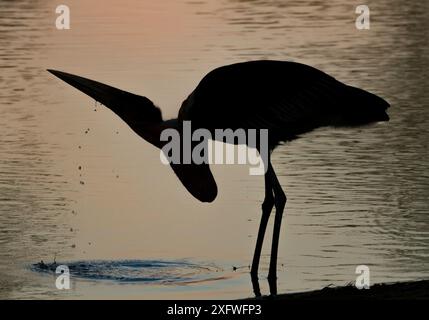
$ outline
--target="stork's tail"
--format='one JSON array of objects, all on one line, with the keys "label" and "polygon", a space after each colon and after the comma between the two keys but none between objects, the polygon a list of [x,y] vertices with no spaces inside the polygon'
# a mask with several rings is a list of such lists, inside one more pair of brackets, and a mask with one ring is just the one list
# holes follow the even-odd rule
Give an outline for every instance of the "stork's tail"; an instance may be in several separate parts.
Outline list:
[{"label": "stork's tail", "polygon": [[374,94],[359,88],[350,86],[346,86],[345,93],[345,98],[341,106],[340,112],[342,120],[342,124],[348,126],[369,124],[374,122],[389,121],[389,117],[386,111],[390,106],[388,102],[382,98]]}]

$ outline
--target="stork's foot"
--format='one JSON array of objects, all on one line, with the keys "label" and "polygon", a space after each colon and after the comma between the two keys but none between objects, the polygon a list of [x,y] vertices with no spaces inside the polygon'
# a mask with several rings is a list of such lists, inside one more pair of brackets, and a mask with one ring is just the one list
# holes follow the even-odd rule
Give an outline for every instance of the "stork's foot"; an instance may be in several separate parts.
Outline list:
[{"label": "stork's foot", "polygon": [[270,290],[270,294],[273,296],[277,295],[277,275],[275,274],[269,273],[268,278],[268,282]]},{"label": "stork's foot", "polygon": [[261,292],[260,289],[258,276],[257,272],[251,272],[251,278],[253,289],[256,298],[261,296]]}]

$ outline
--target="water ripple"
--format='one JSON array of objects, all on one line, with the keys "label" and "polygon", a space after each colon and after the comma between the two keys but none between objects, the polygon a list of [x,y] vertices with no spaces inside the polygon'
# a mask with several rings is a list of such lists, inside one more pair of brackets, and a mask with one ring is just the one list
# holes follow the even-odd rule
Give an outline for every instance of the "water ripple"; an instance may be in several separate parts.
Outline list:
[{"label": "water ripple", "polygon": [[67,266],[72,277],[90,280],[109,280],[111,281],[131,283],[131,282],[153,284],[176,284],[197,283],[222,279],[225,277],[221,275],[222,270],[211,264],[199,264],[181,260],[170,261],[162,260],[123,260],[119,261],[85,261],[67,262],[55,264],[47,264],[41,263],[33,264],[30,268],[34,271],[46,273],[54,273],[58,265],[62,264]]}]

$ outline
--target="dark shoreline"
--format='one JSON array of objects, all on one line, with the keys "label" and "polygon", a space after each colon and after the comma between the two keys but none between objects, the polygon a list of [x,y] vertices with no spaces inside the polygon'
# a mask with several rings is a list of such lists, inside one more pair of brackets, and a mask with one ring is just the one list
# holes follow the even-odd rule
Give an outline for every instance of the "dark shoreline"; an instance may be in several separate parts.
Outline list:
[{"label": "dark shoreline", "polygon": [[417,281],[391,283],[385,283],[375,284],[370,287],[370,289],[363,289],[359,290],[355,286],[351,285],[340,287],[326,287],[322,289],[313,291],[294,293],[280,294],[276,296],[264,296],[257,298],[250,298],[245,300],[267,300],[282,301],[305,300],[352,300],[356,299],[371,300],[406,300],[411,299],[424,300],[429,299],[429,280],[419,280]]}]

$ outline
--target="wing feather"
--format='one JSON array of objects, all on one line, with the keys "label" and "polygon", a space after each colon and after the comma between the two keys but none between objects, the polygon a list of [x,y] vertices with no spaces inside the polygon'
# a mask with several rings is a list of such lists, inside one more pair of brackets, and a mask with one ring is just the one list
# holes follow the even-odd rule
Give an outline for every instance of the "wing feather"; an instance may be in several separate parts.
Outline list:
[{"label": "wing feather", "polygon": [[212,129],[223,128],[266,129],[279,135],[278,139],[282,139],[306,132],[326,124],[329,118],[340,106],[345,85],[325,73],[309,66],[292,62],[270,61],[253,61],[225,66],[214,70],[204,77],[197,87],[183,104],[179,114],[179,120],[192,120],[197,126]]}]

